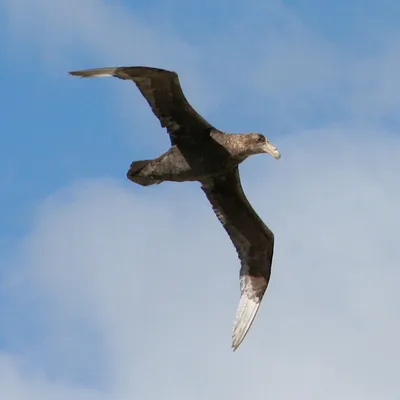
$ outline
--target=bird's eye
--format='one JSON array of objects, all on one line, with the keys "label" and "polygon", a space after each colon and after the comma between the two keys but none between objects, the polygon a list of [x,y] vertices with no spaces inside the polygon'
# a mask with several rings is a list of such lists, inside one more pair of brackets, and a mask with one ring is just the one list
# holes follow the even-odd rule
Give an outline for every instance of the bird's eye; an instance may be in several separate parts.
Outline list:
[{"label": "bird's eye", "polygon": [[259,135],[257,139],[258,142],[265,142],[265,137],[263,135]]}]

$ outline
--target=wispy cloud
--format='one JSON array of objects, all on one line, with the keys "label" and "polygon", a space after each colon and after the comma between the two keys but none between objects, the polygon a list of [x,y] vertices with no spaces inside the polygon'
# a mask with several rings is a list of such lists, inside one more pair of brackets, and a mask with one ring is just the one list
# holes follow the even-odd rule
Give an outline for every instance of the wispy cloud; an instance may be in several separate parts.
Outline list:
[{"label": "wispy cloud", "polygon": [[161,33],[149,28],[133,13],[118,3],[112,4],[99,0],[74,1],[69,2],[63,1],[56,4],[48,0],[40,0],[34,4],[24,0],[6,2],[6,6],[9,16],[9,26],[14,29],[19,39],[29,44],[36,43],[43,51],[42,55],[67,55],[67,64],[71,63],[71,55],[81,51],[80,57],[87,55],[90,59],[97,58],[104,62],[132,62],[132,57],[145,63],[156,63],[166,59],[169,64],[176,58],[182,58],[181,54],[185,52],[185,59],[188,64],[195,56],[195,51],[183,41],[167,32]]},{"label": "wispy cloud", "polygon": [[[369,22],[363,25],[358,21],[358,29],[348,42],[338,42],[307,25],[302,18],[281,2],[272,1],[262,5],[254,3],[252,9],[241,9],[241,19],[234,23],[227,21],[225,29],[218,29],[214,36],[207,35],[203,43],[183,35],[172,25],[176,21],[166,8],[164,20],[158,15],[151,20],[153,24],[145,23],[143,18],[120,4],[110,4],[100,0],[60,2],[55,5],[48,0],[32,3],[26,0],[6,1],[10,25],[18,38],[26,44],[37,46],[43,58],[58,67],[50,73],[60,75],[61,70],[89,66],[145,64],[174,69],[180,73],[188,97],[201,112],[205,113],[218,125],[222,116],[230,114],[233,126],[241,127],[242,115],[231,115],[231,108],[242,107],[241,113],[255,119],[264,114],[263,126],[274,129],[295,130],[299,124],[314,127],[329,124],[334,126],[350,124],[354,126],[385,125],[391,129],[398,120],[396,109],[400,99],[396,75],[400,62],[397,51],[400,45],[399,32]],[[136,99],[142,101],[129,84],[112,84],[118,90],[116,100],[123,110],[131,112],[131,103]],[[144,122],[156,125],[149,113],[144,113]],[[135,115],[135,120],[140,121],[141,116]],[[365,40],[372,44],[365,46]],[[128,99],[128,106],[122,101]]]}]

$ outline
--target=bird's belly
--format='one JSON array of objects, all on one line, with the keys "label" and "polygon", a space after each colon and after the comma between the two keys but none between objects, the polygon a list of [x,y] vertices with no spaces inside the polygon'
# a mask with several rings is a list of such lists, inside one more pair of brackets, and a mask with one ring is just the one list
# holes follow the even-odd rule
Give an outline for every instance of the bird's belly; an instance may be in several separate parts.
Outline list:
[{"label": "bird's belly", "polygon": [[211,178],[227,171],[234,167],[235,163],[227,157],[215,156],[206,153],[198,152],[194,153],[188,152],[182,152],[175,147],[170,150],[151,162],[143,172],[149,175],[154,179],[165,181],[175,181],[179,182],[188,181],[203,181],[204,179]]}]

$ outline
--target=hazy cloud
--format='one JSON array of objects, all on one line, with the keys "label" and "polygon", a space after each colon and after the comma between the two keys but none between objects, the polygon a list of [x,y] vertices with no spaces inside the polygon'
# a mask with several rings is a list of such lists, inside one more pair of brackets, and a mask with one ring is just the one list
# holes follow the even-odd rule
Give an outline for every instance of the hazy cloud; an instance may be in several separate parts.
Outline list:
[{"label": "hazy cloud", "polygon": [[[221,29],[201,42],[180,35],[178,30],[173,28],[174,16],[165,11],[164,20],[159,15],[147,21],[121,4],[112,4],[99,0],[52,2],[48,0],[41,0],[34,3],[26,0],[15,0],[4,3],[9,16],[9,25],[19,39],[26,45],[34,44],[41,52],[42,57],[58,67],[50,72],[56,75],[64,74],[66,68],[83,68],[88,66],[146,64],[175,69],[181,74],[187,96],[200,111],[205,113],[217,123],[235,106],[246,104],[243,114],[258,118],[261,113],[265,118],[264,125],[290,130],[297,129],[298,124],[313,126],[350,124],[354,126],[387,125],[391,128],[398,119],[396,110],[400,99],[396,75],[400,62],[399,54],[400,36],[398,31],[385,29],[370,22],[362,26],[358,20],[358,28],[352,38],[346,42],[336,43],[330,38],[306,25],[302,19],[281,2],[271,1],[265,4],[254,3],[252,8],[242,10],[241,19],[226,23],[225,29]],[[123,107],[122,100],[130,99],[129,112],[136,95],[130,85],[116,83],[112,86],[118,89],[116,100]],[[150,113],[144,117],[147,124],[152,120]],[[234,127],[238,118],[232,115]],[[136,122],[142,117],[135,115]],[[366,39],[371,47],[365,46]]]}]

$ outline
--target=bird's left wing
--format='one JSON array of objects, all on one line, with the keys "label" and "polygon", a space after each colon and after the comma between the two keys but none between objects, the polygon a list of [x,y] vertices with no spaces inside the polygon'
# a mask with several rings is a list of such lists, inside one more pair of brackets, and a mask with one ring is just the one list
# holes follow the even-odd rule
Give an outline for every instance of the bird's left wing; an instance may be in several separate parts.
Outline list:
[{"label": "bird's left wing", "polygon": [[232,346],[235,351],[245,337],[251,326],[258,311],[262,299],[269,283],[274,245],[274,235],[258,216],[248,201],[241,186],[238,168],[237,166],[233,172],[202,184],[202,188],[211,204],[216,215],[228,234],[236,249],[241,262],[240,279],[241,297],[234,324],[232,340]]},{"label": "bird's left wing", "polygon": [[215,128],[200,115],[195,110],[187,100],[182,90],[177,72],[157,68],[138,66],[130,67],[118,67],[100,68],[68,72],[72,75],[83,77],[91,77],[112,76],[126,80],[132,80],[136,85],[156,116],[159,120],[162,127],[166,128],[170,136],[172,145],[182,140],[192,140],[196,141],[209,136],[211,130]]}]

